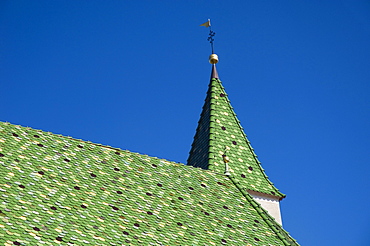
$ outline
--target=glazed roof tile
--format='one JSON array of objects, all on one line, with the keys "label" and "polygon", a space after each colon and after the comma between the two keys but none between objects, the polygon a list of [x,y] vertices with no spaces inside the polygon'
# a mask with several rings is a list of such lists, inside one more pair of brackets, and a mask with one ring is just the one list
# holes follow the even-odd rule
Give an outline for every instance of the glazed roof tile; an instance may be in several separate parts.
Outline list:
[{"label": "glazed roof tile", "polygon": [[240,186],[237,179],[214,172],[107,146],[100,145],[59,135],[1,122],[0,127],[0,241],[2,245],[194,245],[298,245],[295,241]]},{"label": "glazed roof tile", "polygon": [[218,76],[215,65],[213,65],[211,79],[208,88],[207,94],[198,125],[187,163],[189,165],[205,169],[214,171],[221,174],[225,173],[225,167],[223,155],[226,155],[229,160],[229,170],[233,178],[240,184],[242,188],[248,191],[253,191],[270,195],[281,199],[285,197],[273,184],[268,178],[257,157],[238,120],[233,108],[230,103],[228,96]]}]

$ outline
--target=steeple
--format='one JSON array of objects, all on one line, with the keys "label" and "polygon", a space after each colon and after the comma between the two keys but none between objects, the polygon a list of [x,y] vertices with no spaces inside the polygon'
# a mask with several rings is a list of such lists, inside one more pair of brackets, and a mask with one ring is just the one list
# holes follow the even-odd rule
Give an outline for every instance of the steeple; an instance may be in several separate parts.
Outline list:
[{"label": "steeple", "polygon": [[187,164],[193,166],[214,171],[221,174],[228,173],[241,187],[255,198],[271,199],[277,202],[286,196],[280,192],[267,177],[257,157],[238,120],[233,108],[230,103],[228,96],[219,78],[216,68],[216,63],[219,61],[217,55],[213,54],[209,58],[212,65],[211,77],[206,97],[194,139],[188,159]]}]

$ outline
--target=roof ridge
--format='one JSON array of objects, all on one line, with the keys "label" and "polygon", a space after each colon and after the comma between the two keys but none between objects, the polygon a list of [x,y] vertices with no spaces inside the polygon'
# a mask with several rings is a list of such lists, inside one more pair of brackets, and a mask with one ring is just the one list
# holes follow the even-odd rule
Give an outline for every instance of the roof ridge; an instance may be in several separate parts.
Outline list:
[{"label": "roof ridge", "polygon": [[[188,168],[192,168],[201,169],[201,168],[196,167],[179,162],[173,161],[167,159],[149,155],[137,152],[134,152],[129,150],[125,150],[107,145],[100,144],[85,140],[74,138],[70,136],[66,136],[61,134],[57,134],[49,131],[44,131],[40,129],[36,129],[28,126],[24,126],[7,122],[0,121],[0,124],[4,124],[13,126],[18,128],[22,128],[33,131],[45,133],[49,135],[52,135],[59,138],[82,142],[83,143],[99,147],[105,148],[110,150],[121,151],[132,154],[137,155],[144,156],[155,159],[159,161],[165,161],[174,166],[184,166]],[[224,176],[224,174],[202,169],[204,171],[213,175],[220,175]]]},{"label": "roof ridge", "polygon": [[172,163],[177,164],[184,164],[180,162],[172,161],[167,159],[149,155],[147,154],[132,151],[125,149],[121,149],[117,147],[114,147],[107,145],[96,143],[86,140],[75,138],[71,136],[66,136],[61,134],[55,133],[49,131],[45,131],[40,129],[36,129],[32,127],[15,124],[5,121],[7,122],[0,121],[0,123],[14,126],[32,130],[35,131],[44,133],[58,137],[62,139],[65,139],[77,141],[100,147],[101,147],[112,150],[128,152],[134,154],[143,155],[141,156],[146,156],[160,160],[165,160]]}]

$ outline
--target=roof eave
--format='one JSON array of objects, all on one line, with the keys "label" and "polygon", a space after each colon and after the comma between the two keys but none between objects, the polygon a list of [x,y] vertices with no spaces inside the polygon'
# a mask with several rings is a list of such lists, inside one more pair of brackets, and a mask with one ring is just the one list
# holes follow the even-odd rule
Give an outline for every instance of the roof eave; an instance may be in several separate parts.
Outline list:
[{"label": "roof eave", "polygon": [[262,196],[273,199],[278,200],[280,201],[286,197],[286,195],[282,194],[282,196],[278,196],[270,194],[265,193],[252,190],[248,189],[246,189],[249,194],[251,195]]}]

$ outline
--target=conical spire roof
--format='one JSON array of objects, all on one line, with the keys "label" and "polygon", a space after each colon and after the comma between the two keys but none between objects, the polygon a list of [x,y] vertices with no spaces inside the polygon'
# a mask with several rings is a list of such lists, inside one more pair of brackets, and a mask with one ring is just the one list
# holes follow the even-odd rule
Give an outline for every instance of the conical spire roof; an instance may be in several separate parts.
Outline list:
[{"label": "conical spire roof", "polygon": [[225,156],[227,156],[230,175],[245,191],[262,193],[282,199],[285,195],[280,192],[269,180],[258,160],[256,155],[241,126],[218,75],[215,63],[212,66],[211,79],[208,88],[207,94],[192,146],[187,164],[193,166],[214,171],[218,173],[224,174],[226,169]]}]

